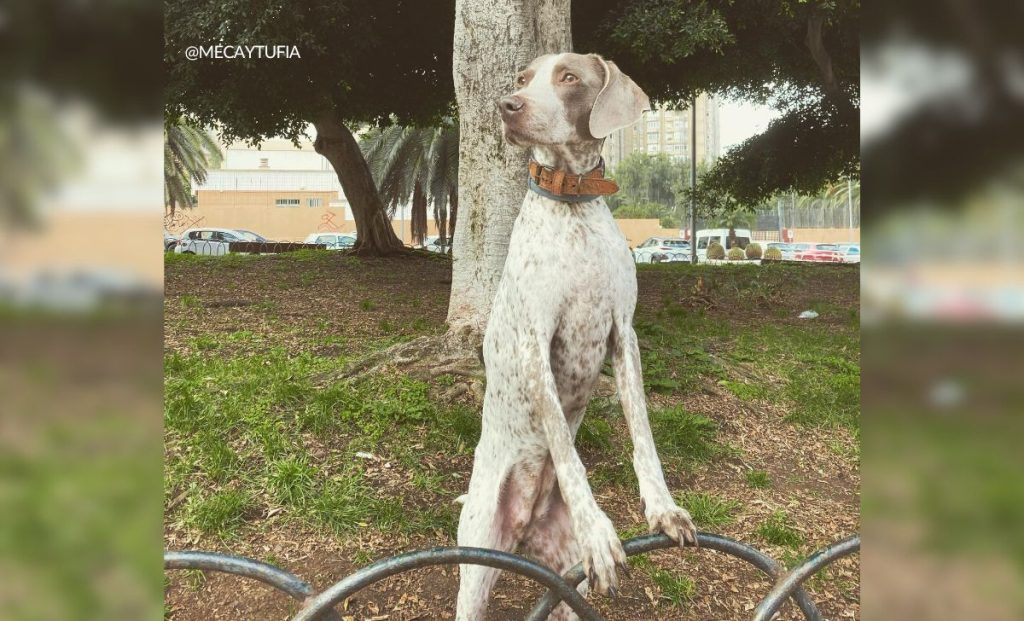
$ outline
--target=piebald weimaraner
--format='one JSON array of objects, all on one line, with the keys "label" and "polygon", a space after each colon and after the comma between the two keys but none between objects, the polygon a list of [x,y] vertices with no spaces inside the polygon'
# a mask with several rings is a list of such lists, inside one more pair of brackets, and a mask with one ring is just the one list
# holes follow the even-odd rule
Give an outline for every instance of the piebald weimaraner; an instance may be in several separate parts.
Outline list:
[{"label": "piebald weimaraner", "polygon": [[[516,92],[497,101],[507,142],[532,149],[529,187],[511,235],[507,257],[483,341],[486,382],[481,435],[458,529],[458,545],[510,551],[522,545],[524,551],[561,574],[582,560],[588,579],[579,588],[615,594],[618,584],[616,568],[626,569],[626,557],[613,524],[596,503],[573,441],[609,350],[612,356],[617,388],[634,447],[633,460],[645,517],[652,532],[662,532],[680,543],[695,542],[695,530],[688,512],[676,505],[665,482],[647,416],[638,345],[632,322],[637,296],[634,259],[602,196],[618,189],[612,180],[603,178],[602,143],[611,132],[635,123],[650,106],[648,96],[614,64],[598,56],[566,53],[539,57],[515,78]],[[500,570],[463,564],[457,606],[457,621],[481,621]],[[564,603],[553,612],[552,619],[576,619]]]}]

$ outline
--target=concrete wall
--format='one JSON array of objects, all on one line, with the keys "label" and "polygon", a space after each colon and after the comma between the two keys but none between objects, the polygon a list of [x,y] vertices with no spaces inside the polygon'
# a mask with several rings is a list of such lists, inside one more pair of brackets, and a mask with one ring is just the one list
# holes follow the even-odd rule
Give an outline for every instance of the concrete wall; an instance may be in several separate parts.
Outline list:
[{"label": "concrete wall", "polygon": [[845,242],[860,242],[860,229],[834,228],[806,228],[804,229],[793,229],[794,241],[801,242],[836,243]]}]

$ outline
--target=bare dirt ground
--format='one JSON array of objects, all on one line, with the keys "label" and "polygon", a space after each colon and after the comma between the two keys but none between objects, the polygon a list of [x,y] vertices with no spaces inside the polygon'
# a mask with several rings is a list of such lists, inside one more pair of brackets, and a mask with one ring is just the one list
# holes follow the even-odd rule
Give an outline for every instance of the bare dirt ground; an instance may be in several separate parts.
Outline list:
[{"label": "bare dirt ground", "polygon": [[[726,517],[697,527],[751,543],[785,564],[859,530],[859,432],[856,424],[798,423],[791,416],[804,396],[848,413],[857,404],[828,402],[828,388],[810,386],[828,374],[803,375],[803,368],[838,357],[858,370],[858,269],[807,265],[757,272],[758,268],[661,266],[640,270],[637,321],[646,356],[645,374],[663,379],[665,388],[648,391],[651,411],[677,408],[713,421],[716,445],[728,448],[679,468],[666,460],[666,477],[673,491],[704,494],[729,505]],[[329,253],[300,253],[295,256],[169,261],[166,272],[165,349],[167,356],[197,364],[206,359],[253,360],[274,347],[291,356],[349,359],[402,339],[443,332],[451,270],[447,259],[418,257],[370,260]],[[454,543],[451,525],[407,530],[380,528],[371,523],[343,534],[304,518],[286,504],[262,500],[248,506],[230,532],[198,527],[191,508],[193,497],[236,484],[231,480],[214,484],[200,468],[180,467],[190,436],[169,434],[164,542],[168,550],[200,549],[229,552],[272,562],[322,589],[370,562],[404,551]],[[742,562],[712,551],[658,551],[622,580],[619,598],[590,597],[608,620],[682,619],[703,621],[747,618],[772,582]],[[350,438],[343,432],[335,438],[302,440],[315,461],[326,455],[355,464],[377,492],[413,513],[451,504],[469,479],[471,453],[423,450],[413,470],[395,462],[353,459]],[[251,581],[215,574],[168,572],[164,618],[180,621],[287,618],[298,608],[286,597]],[[440,567],[396,576],[358,594],[340,611],[346,620],[453,619],[458,568]],[[622,533],[632,536],[645,531],[638,497],[628,478],[628,436],[621,418],[610,417],[606,438],[580,444],[599,502]],[[840,562],[806,584],[827,620],[859,619],[859,560],[855,556]],[[508,574],[498,584],[487,619],[521,620],[543,589]],[[436,472],[445,477],[443,487],[430,491],[408,484],[415,472]],[[767,527],[777,515],[784,515],[787,539]],[[821,314],[812,324],[795,316],[810,307]],[[701,350],[671,357],[678,341]],[[685,360],[700,360],[708,371],[686,371]],[[786,604],[780,619],[802,618],[794,606]]]}]

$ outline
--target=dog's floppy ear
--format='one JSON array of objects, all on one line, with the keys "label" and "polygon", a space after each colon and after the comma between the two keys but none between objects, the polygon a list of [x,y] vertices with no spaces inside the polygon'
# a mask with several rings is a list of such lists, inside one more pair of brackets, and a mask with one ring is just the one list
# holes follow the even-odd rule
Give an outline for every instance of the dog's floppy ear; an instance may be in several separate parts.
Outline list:
[{"label": "dog's floppy ear", "polygon": [[620,71],[614,62],[606,61],[599,56],[593,55],[604,68],[604,84],[596,99],[590,115],[589,128],[591,135],[596,138],[604,138],[616,130],[629,126],[641,118],[643,111],[651,109],[649,98],[634,81]]}]

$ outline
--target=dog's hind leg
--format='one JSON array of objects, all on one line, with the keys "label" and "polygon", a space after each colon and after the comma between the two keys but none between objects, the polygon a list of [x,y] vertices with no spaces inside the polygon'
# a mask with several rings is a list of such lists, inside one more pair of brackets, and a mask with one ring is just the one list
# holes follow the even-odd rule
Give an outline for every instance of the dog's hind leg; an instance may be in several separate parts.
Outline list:
[{"label": "dog's hind leg", "polygon": [[586,470],[574,446],[574,429],[570,427],[562,407],[550,363],[549,354],[540,343],[524,348],[531,375],[530,387],[533,393],[536,415],[543,430],[561,494],[567,506],[590,588],[599,593],[614,593],[618,585],[616,566],[625,567],[627,562],[624,550],[612,523],[597,504],[586,477]]},{"label": "dog's hind leg", "polygon": [[[523,546],[528,554],[557,573],[561,575],[581,561],[580,548],[573,533],[571,517],[557,485],[551,490],[547,508],[539,515],[535,515],[524,537]],[[576,621],[579,617],[564,604],[559,604],[548,618],[551,621]],[[589,584],[584,580],[576,589],[586,598]]]},{"label": "dog's hind leg", "polygon": [[[533,503],[533,499],[518,478],[518,466],[504,467],[494,465],[490,460],[478,458],[475,462],[469,492],[461,513],[458,530],[458,546],[485,548],[507,552],[514,550],[520,542],[528,522]],[[457,602],[456,621],[483,621],[493,587],[501,573],[498,569],[476,565],[460,565],[460,580]]]}]

